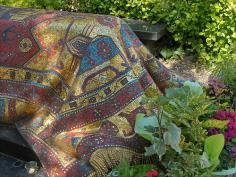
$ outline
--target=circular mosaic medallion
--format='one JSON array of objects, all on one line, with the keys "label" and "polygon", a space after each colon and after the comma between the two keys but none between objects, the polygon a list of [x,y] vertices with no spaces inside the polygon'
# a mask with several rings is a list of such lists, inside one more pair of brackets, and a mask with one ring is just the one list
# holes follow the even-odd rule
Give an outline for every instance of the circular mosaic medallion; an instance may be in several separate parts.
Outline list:
[{"label": "circular mosaic medallion", "polygon": [[32,42],[29,38],[25,38],[21,40],[19,46],[20,51],[26,53],[24,52],[28,52],[32,47]]}]

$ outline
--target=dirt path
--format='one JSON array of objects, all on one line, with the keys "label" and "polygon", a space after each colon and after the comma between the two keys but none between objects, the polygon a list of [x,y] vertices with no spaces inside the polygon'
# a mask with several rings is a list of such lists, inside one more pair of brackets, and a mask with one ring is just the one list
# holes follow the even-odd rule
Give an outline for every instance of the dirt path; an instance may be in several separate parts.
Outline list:
[{"label": "dirt path", "polygon": [[200,65],[192,62],[191,61],[187,56],[185,59],[181,60],[166,60],[166,61],[161,59],[160,61],[169,69],[178,75],[186,79],[194,80],[206,85],[208,81],[208,77],[210,76],[211,72],[203,67],[199,66]]}]

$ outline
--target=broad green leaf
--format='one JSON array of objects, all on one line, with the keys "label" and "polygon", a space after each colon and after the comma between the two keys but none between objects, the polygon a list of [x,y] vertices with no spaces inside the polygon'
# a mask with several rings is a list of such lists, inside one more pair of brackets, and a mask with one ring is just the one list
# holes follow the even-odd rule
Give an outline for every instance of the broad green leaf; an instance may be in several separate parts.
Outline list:
[{"label": "broad green leaf", "polygon": [[209,160],[209,158],[206,152],[203,152],[203,154],[200,158],[200,161],[202,169],[207,168],[208,168],[212,165]]},{"label": "broad green leaf", "polygon": [[148,155],[146,156],[157,154],[159,157],[160,160],[162,157],[166,152],[166,147],[165,143],[161,140],[160,140],[158,141],[157,141],[149,147],[145,147],[146,153],[145,151],[145,155]]},{"label": "broad green leaf", "polygon": [[166,90],[166,97],[171,98],[175,98],[181,96],[179,95],[184,95],[185,93],[183,89],[181,88],[169,88],[167,89]]},{"label": "broad green leaf", "polygon": [[191,92],[197,95],[199,95],[203,94],[203,90],[201,86],[196,82],[186,81],[184,84],[184,86],[188,86],[189,87]]},{"label": "broad green leaf", "polygon": [[146,126],[144,127],[146,131],[152,133],[156,133],[158,131],[157,127],[150,126]]},{"label": "broad green leaf", "polygon": [[236,137],[235,137],[230,140],[234,143],[236,143]]},{"label": "broad green leaf", "polygon": [[131,166],[128,161],[127,159],[122,159],[120,163],[116,168],[112,169],[112,171],[106,176],[109,177],[141,177],[146,176],[146,172],[152,169],[153,167],[153,165],[148,164],[142,165],[144,164],[139,165],[135,165]]},{"label": "broad green leaf", "polygon": [[127,160],[126,159],[122,159],[118,166],[111,171],[107,176],[108,177],[131,177],[130,174],[130,166]]},{"label": "broad green leaf", "polygon": [[215,169],[219,164],[220,163],[219,158],[220,154],[223,149],[224,145],[224,135],[222,134],[216,134],[218,135],[213,135],[209,137],[208,136],[205,140],[204,146],[204,150],[207,154],[212,165],[212,169]]},{"label": "broad green leaf", "polygon": [[181,129],[176,126],[175,124],[171,123],[168,127],[167,129],[167,133],[166,131],[163,136],[165,144],[170,145],[176,152],[181,153],[182,150],[181,149],[179,145],[181,138]]},{"label": "broad green leaf", "polygon": [[172,57],[173,53],[173,51],[172,50],[168,48],[165,48],[161,50],[160,53],[161,54],[163,58],[168,59]]},{"label": "broad green leaf", "polygon": [[214,175],[219,176],[225,176],[232,175],[236,173],[236,167],[234,168],[232,168],[227,170],[223,170],[219,172],[213,172]]},{"label": "broad green leaf", "polygon": [[150,140],[148,141],[152,142],[154,141],[154,137],[152,132],[147,131],[146,127],[155,127],[153,128],[157,127],[158,124],[156,116],[151,116],[147,117],[143,114],[139,113],[141,114],[137,114],[136,118],[135,127],[135,132],[147,140]]},{"label": "broad green leaf", "polygon": [[127,159],[122,159],[119,165],[118,166],[119,173],[119,177],[131,177],[130,174],[130,167],[129,163]]},{"label": "broad green leaf", "polygon": [[167,105],[169,101],[169,99],[163,96],[159,96],[157,100],[156,99],[157,103],[158,104],[164,106],[162,105]]},{"label": "broad green leaf", "polygon": [[145,148],[145,155],[148,156],[154,155],[157,154],[156,149],[156,145],[154,144],[150,145],[152,146],[146,147]]}]

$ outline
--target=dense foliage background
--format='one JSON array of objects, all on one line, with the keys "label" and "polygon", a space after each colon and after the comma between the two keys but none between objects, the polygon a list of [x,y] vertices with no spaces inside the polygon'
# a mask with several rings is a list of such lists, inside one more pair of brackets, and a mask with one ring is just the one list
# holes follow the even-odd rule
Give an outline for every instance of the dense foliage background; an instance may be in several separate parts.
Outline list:
[{"label": "dense foliage background", "polygon": [[66,3],[66,1],[64,0],[0,0],[0,4],[5,5],[16,7],[31,7],[36,8],[53,9],[61,9],[65,7]]},{"label": "dense foliage background", "polygon": [[210,65],[217,63],[221,63],[227,59],[235,59],[236,33],[236,0],[156,0],[0,0],[0,4],[15,6],[54,9],[60,9],[93,13],[109,14],[121,17],[139,19],[150,21],[152,23],[163,22],[168,25],[168,29],[171,33],[175,41],[185,49],[190,49],[191,52],[197,55],[200,60]]}]

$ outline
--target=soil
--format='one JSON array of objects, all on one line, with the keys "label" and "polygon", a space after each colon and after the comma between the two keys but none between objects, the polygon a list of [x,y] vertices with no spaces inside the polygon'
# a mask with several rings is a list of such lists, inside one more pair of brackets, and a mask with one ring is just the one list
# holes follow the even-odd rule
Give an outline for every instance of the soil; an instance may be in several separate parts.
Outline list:
[{"label": "soil", "polygon": [[190,56],[188,56],[181,60],[166,60],[160,59],[161,62],[169,69],[174,73],[187,80],[193,80],[198,82],[204,85],[207,85],[208,79],[208,78],[211,74],[210,70],[202,66],[197,63],[192,61],[192,57]]}]

